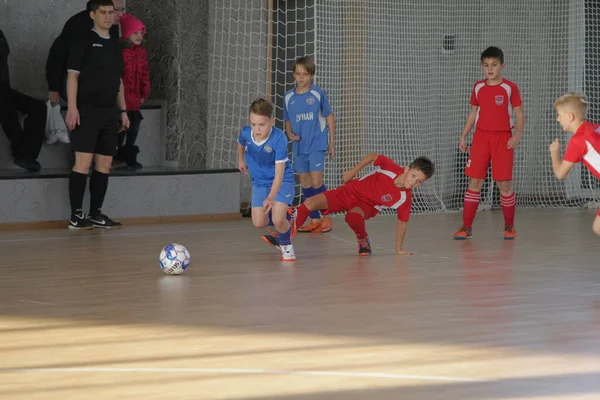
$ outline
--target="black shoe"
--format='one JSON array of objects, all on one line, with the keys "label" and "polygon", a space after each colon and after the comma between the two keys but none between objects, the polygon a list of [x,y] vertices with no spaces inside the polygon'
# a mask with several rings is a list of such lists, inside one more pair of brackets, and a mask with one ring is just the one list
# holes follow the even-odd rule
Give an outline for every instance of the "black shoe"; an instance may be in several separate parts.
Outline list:
[{"label": "black shoe", "polygon": [[140,164],[137,160],[137,155],[140,151],[138,146],[125,146],[124,149],[125,154],[125,158],[124,160],[128,167],[135,170],[140,169],[142,168],[142,164]]},{"label": "black shoe", "polygon": [[125,150],[127,149],[122,146],[120,146],[117,151],[117,154],[114,156],[113,161],[115,161],[119,163],[125,163],[126,157]]},{"label": "black shoe", "polygon": [[35,160],[28,159],[26,158],[21,158],[19,157],[14,159],[14,164],[20,167],[25,169],[30,172],[37,172],[41,169],[41,165]]},{"label": "black shoe", "polygon": [[78,230],[90,230],[94,228],[93,224],[89,220],[85,218],[85,216],[82,211],[77,211],[74,215],[73,214],[69,220],[68,228]]},{"label": "black shoe", "polygon": [[360,239],[358,241],[358,254],[361,256],[370,256],[372,253],[371,245],[369,236],[368,238]]},{"label": "black shoe", "polygon": [[280,249],[280,243],[279,238],[269,234],[268,234],[261,236],[262,237],[260,238],[268,244],[274,247],[279,251]]},{"label": "black shoe", "polygon": [[114,221],[105,215],[103,214],[99,214],[101,215],[93,216],[89,216],[88,219],[93,226],[93,227],[100,228],[104,228],[108,229],[113,228],[118,228],[122,226],[122,224],[118,222]]}]

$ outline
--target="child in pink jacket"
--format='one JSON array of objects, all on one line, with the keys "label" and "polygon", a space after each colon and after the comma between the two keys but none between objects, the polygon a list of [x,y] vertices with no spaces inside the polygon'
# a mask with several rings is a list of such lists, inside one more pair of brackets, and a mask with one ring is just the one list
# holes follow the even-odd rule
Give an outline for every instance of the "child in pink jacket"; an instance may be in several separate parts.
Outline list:
[{"label": "child in pink jacket", "polygon": [[124,85],[126,105],[131,127],[120,137],[118,154],[115,158],[117,162],[121,161],[126,163],[129,168],[138,169],[143,166],[136,160],[139,148],[135,143],[143,117],[140,111],[140,107],[147,98],[150,92],[149,72],[147,51],[142,45],[143,38],[145,33],[145,27],[139,19],[129,14],[123,14],[120,20],[123,46],[122,50],[124,65],[122,80]]}]

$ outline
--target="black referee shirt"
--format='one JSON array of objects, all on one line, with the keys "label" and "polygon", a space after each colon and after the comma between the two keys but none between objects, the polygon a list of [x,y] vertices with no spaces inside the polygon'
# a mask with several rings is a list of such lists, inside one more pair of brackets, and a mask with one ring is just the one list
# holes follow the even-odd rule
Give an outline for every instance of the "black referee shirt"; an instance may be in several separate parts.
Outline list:
[{"label": "black referee shirt", "polygon": [[[94,22],[90,17],[89,9],[81,12],[70,18],[65,24],[61,33],[54,41],[49,51],[46,66],[46,77],[50,91],[60,92],[61,86],[66,70],[69,49],[73,41],[77,39],[84,33],[94,28]],[[119,35],[119,25],[112,25],[109,32],[114,41],[118,41]]]},{"label": "black referee shirt", "polygon": [[99,107],[115,107],[123,68],[122,54],[117,41],[108,37],[102,37],[95,30],[90,30],[72,43],[67,63],[67,70],[79,72],[77,99],[78,104],[89,104]]}]

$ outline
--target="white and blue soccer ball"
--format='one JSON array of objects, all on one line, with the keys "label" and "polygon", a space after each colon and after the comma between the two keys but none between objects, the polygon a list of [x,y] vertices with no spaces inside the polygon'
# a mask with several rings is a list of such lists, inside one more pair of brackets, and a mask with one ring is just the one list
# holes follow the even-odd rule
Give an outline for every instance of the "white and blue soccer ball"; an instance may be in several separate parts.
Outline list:
[{"label": "white and blue soccer ball", "polygon": [[184,273],[188,268],[191,262],[191,257],[188,251],[182,244],[173,243],[164,247],[160,253],[159,258],[159,264],[164,273],[170,275],[178,275]]}]

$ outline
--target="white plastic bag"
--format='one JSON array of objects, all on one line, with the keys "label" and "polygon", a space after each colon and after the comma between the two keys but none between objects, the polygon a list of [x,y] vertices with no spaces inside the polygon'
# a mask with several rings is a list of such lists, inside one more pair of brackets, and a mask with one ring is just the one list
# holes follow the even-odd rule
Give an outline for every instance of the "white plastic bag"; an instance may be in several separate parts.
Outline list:
[{"label": "white plastic bag", "polygon": [[46,144],[52,144],[56,142],[58,140],[54,132],[53,115],[53,109],[52,104],[49,99],[46,103],[47,109],[47,116],[45,133],[46,139]]},{"label": "white plastic bag", "polygon": [[61,114],[61,109],[60,105],[54,105],[49,101],[47,101],[47,111],[46,134],[47,139],[46,142],[48,144],[52,144],[57,142],[64,143],[70,143],[68,132],[64,119]]},{"label": "white plastic bag", "polygon": [[57,138],[60,143],[70,143],[68,132],[65,121],[61,113],[61,109],[60,105],[54,105],[53,108],[52,121],[54,129],[54,134],[55,132]]}]

